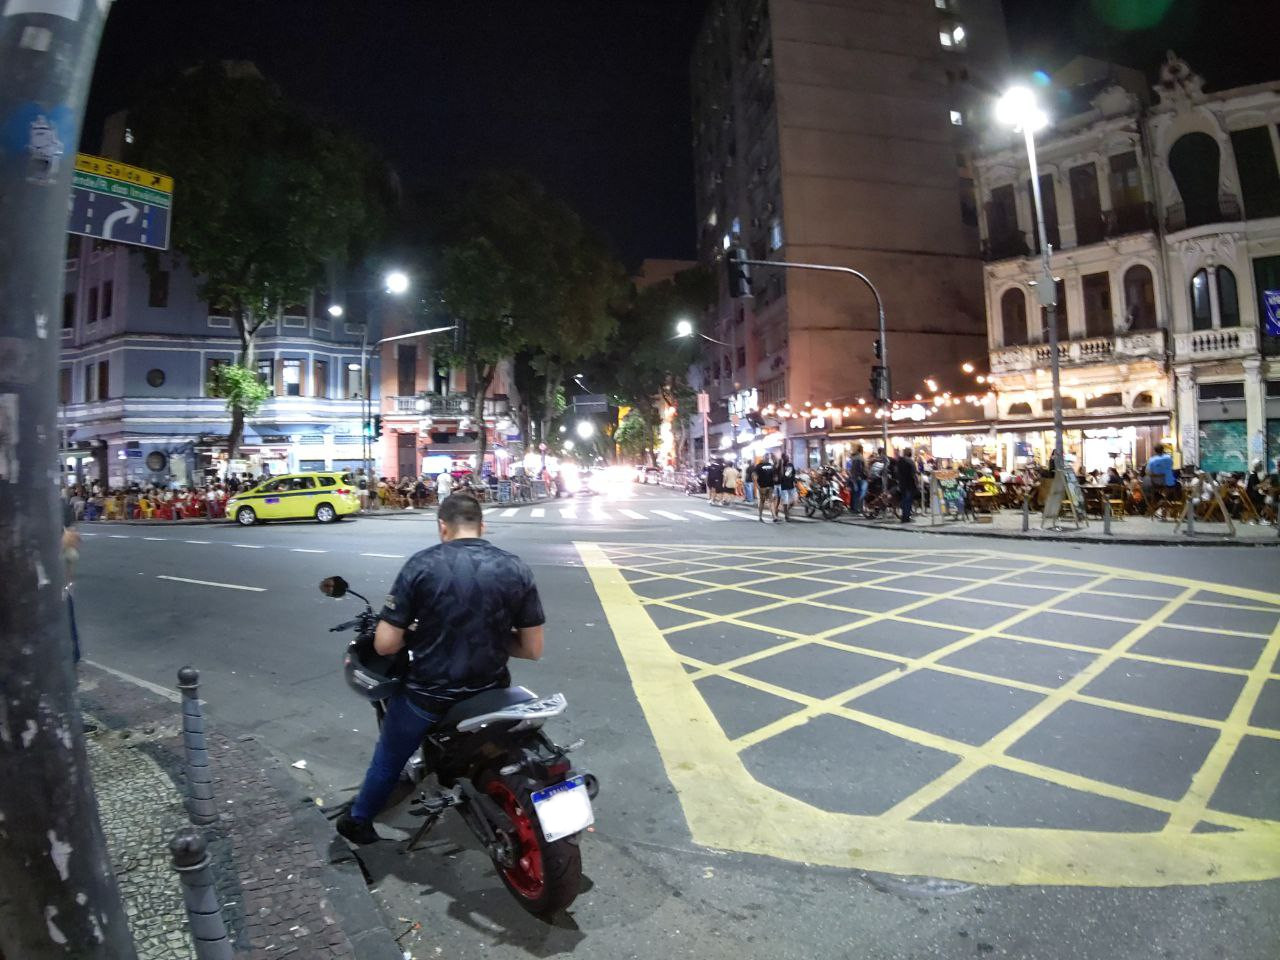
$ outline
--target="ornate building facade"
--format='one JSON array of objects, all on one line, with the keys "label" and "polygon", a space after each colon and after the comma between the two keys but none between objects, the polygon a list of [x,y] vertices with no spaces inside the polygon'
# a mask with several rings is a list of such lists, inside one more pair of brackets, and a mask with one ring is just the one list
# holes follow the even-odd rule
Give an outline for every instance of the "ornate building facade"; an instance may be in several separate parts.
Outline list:
[{"label": "ornate building facade", "polygon": [[[1266,292],[1280,287],[1280,82],[1207,94],[1187,65],[1171,56],[1163,68],[1152,106],[1137,74],[1088,60],[1067,66],[1054,80],[1060,94],[1076,106],[1037,138],[1046,228],[1058,298],[1059,357],[1069,456],[1091,469],[1146,462],[1156,441],[1172,442],[1182,461],[1215,470],[1243,470],[1255,460],[1280,455],[1280,337],[1266,336]],[[1014,457],[1045,459],[1051,400],[1046,318],[1034,294],[1041,270],[1025,150],[1010,139],[981,153],[975,164],[984,255],[991,382],[997,393],[997,423]]]}]

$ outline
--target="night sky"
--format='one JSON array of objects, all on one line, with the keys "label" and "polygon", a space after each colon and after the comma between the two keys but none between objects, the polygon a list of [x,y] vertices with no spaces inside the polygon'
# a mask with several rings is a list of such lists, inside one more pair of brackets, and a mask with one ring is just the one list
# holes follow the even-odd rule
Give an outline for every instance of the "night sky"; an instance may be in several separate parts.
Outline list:
[{"label": "night sky", "polygon": [[[95,151],[104,114],[127,105],[137,90],[174,68],[210,58],[253,60],[292,97],[353,127],[382,151],[410,190],[479,166],[522,167],[572,203],[631,266],[644,257],[692,257],[694,238],[688,79],[690,51],[706,0],[462,0],[115,0],[94,79],[83,149]],[[1280,77],[1274,66],[1276,0],[1005,0],[1012,45],[1019,66],[1051,68],[1079,50],[1153,71],[1170,45],[1207,76],[1211,88]],[[1154,29],[1127,29],[1158,18]]]}]

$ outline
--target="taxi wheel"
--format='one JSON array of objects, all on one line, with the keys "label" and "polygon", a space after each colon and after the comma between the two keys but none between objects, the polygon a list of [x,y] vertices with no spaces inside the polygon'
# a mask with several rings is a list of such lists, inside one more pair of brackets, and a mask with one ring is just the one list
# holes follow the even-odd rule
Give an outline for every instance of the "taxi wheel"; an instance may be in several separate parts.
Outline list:
[{"label": "taxi wheel", "polygon": [[236,511],[236,521],[243,526],[249,526],[254,525],[257,521],[257,514],[252,508],[245,506]]},{"label": "taxi wheel", "polygon": [[333,522],[338,519],[336,512],[332,505],[326,503],[322,503],[316,508],[315,519],[320,523],[324,524]]}]

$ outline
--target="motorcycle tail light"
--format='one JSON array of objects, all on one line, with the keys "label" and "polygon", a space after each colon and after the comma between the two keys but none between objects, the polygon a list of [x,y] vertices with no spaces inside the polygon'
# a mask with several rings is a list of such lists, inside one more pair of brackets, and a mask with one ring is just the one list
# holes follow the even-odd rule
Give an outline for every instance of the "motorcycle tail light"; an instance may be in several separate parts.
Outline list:
[{"label": "motorcycle tail light", "polygon": [[569,771],[571,766],[570,761],[566,758],[562,758],[547,765],[547,769],[549,774],[557,777],[566,775]]}]

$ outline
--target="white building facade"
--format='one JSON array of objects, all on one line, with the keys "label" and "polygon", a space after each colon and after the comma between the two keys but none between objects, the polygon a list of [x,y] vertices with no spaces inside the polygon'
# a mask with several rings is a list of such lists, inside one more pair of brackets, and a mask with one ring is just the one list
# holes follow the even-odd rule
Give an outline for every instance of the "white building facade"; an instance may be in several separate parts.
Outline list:
[{"label": "white building facade", "polygon": [[[1180,462],[1242,472],[1255,460],[1280,456],[1280,336],[1266,335],[1266,291],[1280,291],[1280,82],[1208,94],[1185,63],[1171,58],[1163,69],[1154,107],[1125,70],[1098,76],[1078,89],[1092,94],[1088,110],[1060,118],[1036,139],[1052,267],[1057,289],[1061,376],[1068,457],[1088,470],[1144,463],[1156,442],[1172,443]],[[975,163],[982,237],[992,385],[997,392],[996,426],[1010,459],[1047,459],[1052,404],[1046,323],[1034,291],[1041,272],[1025,150],[1010,137],[1007,146],[985,152]]]}]

